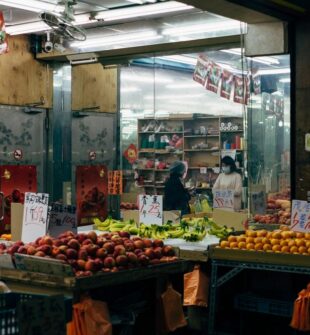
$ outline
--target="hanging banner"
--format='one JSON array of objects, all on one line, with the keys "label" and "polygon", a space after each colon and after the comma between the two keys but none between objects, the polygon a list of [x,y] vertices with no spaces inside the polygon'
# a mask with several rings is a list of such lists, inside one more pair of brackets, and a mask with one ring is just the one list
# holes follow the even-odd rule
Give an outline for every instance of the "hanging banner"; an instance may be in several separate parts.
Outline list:
[{"label": "hanging banner", "polygon": [[89,225],[93,223],[93,219],[96,218],[103,220],[107,217],[108,211],[108,172],[106,166],[102,165],[98,165],[94,166],[77,166],[76,171],[76,186],[77,208],[77,220],[78,226],[83,225]]},{"label": "hanging banner", "polygon": [[137,154],[137,148],[134,144],[130,144],[128,148],[124,151],[123,156],[127,159],[130,164],[134,164],[138,157]]},{"label": "hanging banner", "polygon": [[25,195],[24,209],[23,213],[22,232],[21,238],[24,243],[29,243],[35,241],[39,237],[41,237],[45,235],[47,231],[47,219],[48,207],[49,195],[44,193],[36,193],[26,192]]},{"label": "hanging banner", "polygon": [[223,98],[230,100],[232,90],[233,86],[233,74],[230,72],[226,70],[223,70],[221,83],[220,94]]},{"label": "hanging banner", "polygon": [[243,78],[238,76],[234,76],[234,102],[243,104],[247,104],[249,96],[248,82],[249,82],[247,77]]},{"label": "hanging banner", "polygon": [[163,196],[157,195],[139,195],[139,223],[149,224],[162,225],[163,221]]},{"label": "hanging banner", "polygon": [[301,232],[310,232],[310,204],[306,201],[297,200],[293,200],[292,203],[291,225],[290,228],[291,230]]},{"label": "hanging banner", "polygon": [[206,57],[200,56],[199,56],[197,60],[197,62],[194,73],[193,78],[193,80],[205,86],[208,77],[208,73],[210,69],[210,62]]},{"label": "hanging banner", "polygon": [[5,25],[3,12],[1,10],[0,12],[0,54],[3,54],[8,52],[8,40],[7,35],[5,29]]},{"label": "hanging banner", "polygon": [[109,171],[108,174],[108,191],[109,195],[119,195],[123,193],[123,174],[121,170],[116,170],[114,171]]},{"label": "hanging banner", "polygon": [[209,63],[211,63],[210,70],[208,76],[207,84],[206,89],[215,93],[217,93],[219,88],[220,79],[221,79],[222,70],[220,66],[212,62]]}]

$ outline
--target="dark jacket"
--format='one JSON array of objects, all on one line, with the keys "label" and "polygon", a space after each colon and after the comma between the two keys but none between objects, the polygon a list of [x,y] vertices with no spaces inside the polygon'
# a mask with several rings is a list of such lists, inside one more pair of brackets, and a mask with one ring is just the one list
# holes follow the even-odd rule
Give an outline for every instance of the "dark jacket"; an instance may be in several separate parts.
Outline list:
[{"label": "dark jacket", "polygon": [[175,174],[171,174],[165,184],[164,203],[164,210],[180,210],[182,215],[190,213],[190,209],[189,205],[190,195],[188,191],[184,187],[181,181],[179,176]]}]

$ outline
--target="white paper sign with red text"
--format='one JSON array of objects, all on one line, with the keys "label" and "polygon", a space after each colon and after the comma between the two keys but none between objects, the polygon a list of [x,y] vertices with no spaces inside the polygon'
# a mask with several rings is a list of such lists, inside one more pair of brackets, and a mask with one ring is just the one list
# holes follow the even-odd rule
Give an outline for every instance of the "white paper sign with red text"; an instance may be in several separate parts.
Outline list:
[{"label": "white paper sign with red text", "polygon": [[213,208],[226,208],[233,209],[234,207],[234,191],[232,190],[214,190],[213,193]]},{"label": "white paper sign with red text", "polygon": [[297,200],[293,200],[292,203],[291,225],[290,228],[291,230],[301,232],[310,232],[310,204],[306,201]]},{"label": "white paper sign with red text", "polygon": [[139,195],[139,221],[140,223],[162,225],[163,221],[163,196],[157,195]]},{"label": "white paper sign with red text", "polygon": [[47,231],[47,221],[48,209],[49,195],[44,193],[37,193],[25,192],[25,199],[23,216],[22,231],[22,242],[27,243],[35,241],[37,238],[45,235]]}]

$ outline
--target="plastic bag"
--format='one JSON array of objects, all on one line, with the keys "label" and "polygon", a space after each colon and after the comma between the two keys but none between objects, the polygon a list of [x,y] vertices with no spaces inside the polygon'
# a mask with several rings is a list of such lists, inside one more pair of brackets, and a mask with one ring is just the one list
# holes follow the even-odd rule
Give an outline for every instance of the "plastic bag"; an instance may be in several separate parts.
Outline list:
[{"label": "plastic bag", "polygon": [[186,322],[182,305],[182,297],[180,293],[174,290],[171,284],[169,284],[167,289],[161,296],[161,300],[163,312],[165,331],[172,332],[179,328],[186,326],[188,322]]},{"label": "plastic bag", "polygon": [[293,328],[301,331],[305,331],[309,332],[310,330],[310,284],[309,282],[307,289],[302,290],[299,294],[297,299],[295,300],[294,304],[294,308],[292,318],[290,325]]},{"label": "plastic bag", "polygon": [[201,270],[199,265],[196,265],[193,271],[184,275],[184,306],[193,306],[208,307],[208,299],[209,279],[203,271]]},{"label": "plastic bag", "polygon": [[81,302],[74,305],[73,308],[73,317],[72,321],[67,326],[67,335],[112,335],[112,325],[110,319],[108,308],[106,303],[99,301],[93,300],[89,298],[84,298]]}]

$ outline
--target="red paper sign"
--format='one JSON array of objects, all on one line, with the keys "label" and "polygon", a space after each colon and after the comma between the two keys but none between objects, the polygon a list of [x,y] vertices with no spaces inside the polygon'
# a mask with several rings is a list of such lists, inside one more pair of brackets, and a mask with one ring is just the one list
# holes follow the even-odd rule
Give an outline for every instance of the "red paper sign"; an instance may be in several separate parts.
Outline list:
[{"label": "red paper sign", "polygon": [[218,92],[219,85],[222,71],[221,67],[216,64],[212,62],[210,67],[210,71],[208,75],[208,79],[206,89],[216,93]]},{"label": "red paper sign", "polygon": [[19,165],[17,166],[11,165],[0,166],[1,184],[1,191],[4,195],[4,219],[1,224],[0,229],[1,232],[6,232],[10,231],[11,211],[11,203],[24,203],[24,196],[25,192],[30,192],[37,193],[37,177],[36,166],[24,165]]},{"label": "red paper sign", "polygon": [[193,80],[205,86],[208,77],[208,73],[210,69],[210,62],[206,57],[200,56],[199,56],[197,60],[197,62],[194,73],[193,78]]},{"label": "red paper sign", "polygon": [[5,29],[5,24],[4,19],[3,12],[0,11],[0,54],[3,54],[8,52],[8,40],[7,35]]},{"label": "red paper sign", "polygon": [[114,171],[109,171],[108,176],[108,191],[109,195],[118,195],[123,193],[123,176],[122,171],[118,170]]},{"label": "red paper sign", "polygon": [[134,144],[130,144],[128,148],[125,151],[123,155],[128,161],[131,164],[135,163],[135,162],[137,159],[137,149],[135,145]]},{"label": "red paper sign", "polygon": [[234,85],[235,83],[234,92],[234,102],[240,103],[242,104],[246,104],[248,103],[249,95],[249,81],[247,77],[241,78],[243,77],[235,76],[234,79]]},{"label": "red paper sign", "polygon": [[230,72],[226,70],[223,70],[222,77],[220,93],[221,97],[222,97],[229,100],[231,95],[233,84],[233,74]]},{"label": "red paper sign", "polygon": [[93,223],[93,219],[97,217],[103,221],[107,216],[108,208],[108,172],[106,166],[102,165],[98,165],[96,166],[77,166],[76,173],[76,183],[77,205],[77,219],[78,225],[89,225]]}]

